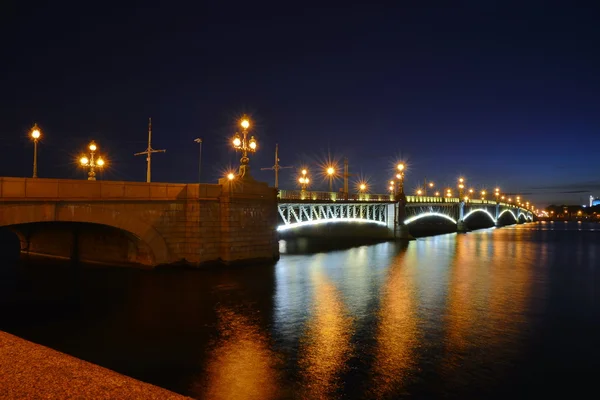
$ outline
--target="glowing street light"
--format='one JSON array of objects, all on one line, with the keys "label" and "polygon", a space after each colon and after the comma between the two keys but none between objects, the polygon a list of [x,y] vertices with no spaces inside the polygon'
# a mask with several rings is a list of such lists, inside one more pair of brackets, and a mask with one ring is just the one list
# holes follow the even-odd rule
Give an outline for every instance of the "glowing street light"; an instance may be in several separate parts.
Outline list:
[{"label": "glowing street light", "polygon": [[404,193],[403,185],[404,175],[405,168],[406,168],[404,163],[398,163],[396,167],[396,168],[398,172],[396,175],[396,179],[398,180],[398,193],[401,195],[405,194]]},{"label": "glowing street light", "polygon": [[417,191],[417,195],[420,196],[422,196],[423,192],[421,189],[418,189]]},{"label": "glowing street light", "polygon": [[437,197],[441,196],[440,195],[440,192],[438,191],[436,191],[434,195]]},{"label": "glowing street light", "polygon": [[105,161],[100,157],[95,158],[95,153],[98,148],[95,142],[93,140],[88,146],[90,153],[89,159],[87,156],[83,156],[79,159],[81,167],[88,167],[88,180],[95,181],[96,179],[96,174],[95,169],[98,168],[100,169],[104,167]]},{"label": "glowing street light", "polygon": [[234,148],[242,152],[242,157],[240,160],[241,165],[240,166],[239,175],[244,178],[246,175],[250,176],[250,172],[248,152],[255,152],[257,149],[257,142],[253,135],[248,141],[248,130],[250,126],[250,122],[247,118],[243,118],[240,122],[240,125],[242,129],[242,134],[236,133],[232,141]]},{"label": "glowing street light", "polygon": [[481,192],[481,199],[484,200],[485,198],[486,192],[487,191],[483,190]]},{"label": "glowing street light", "polygon": [[364,194],[367,189],[367,185],[365,183],[361,183],[360,185],[359,183],[359,192]]},{"label": "glowing street light", "polygon": [[329,192],[333,192],[333,179],[335,175],[336,171],[334,167],[333,166],[329,166],[326,170],[326,173],[329,179]]},{"label": "glowing street light", "polygon": [[234,180],[235,178],[235,174],[231,173],[228,173],[227,175],[227,179],[230,181]]},{"label": "glowing street light", "polygon": [[298,180],[301,186],[301,190],[304,191],[305,191],[307,187],[310,182],[310,180],[307,175],[308,173],[307,169],[302,169],[301,173],[301,177]]},{"label": "glowing street light", "polygon": [[38,126],[36,122],[30,131],[30,136],[33,140],[34,144],[34,150],[33,171],[33,178],[37,178],[38,177],[37,172],[37,148],[38,142],[41,136],[41,130]]},{"label": "glowing street light", "polygon": [[463,193],[465,186],[464,182],[465,182],[464,178],[460,177],[458,180],[459,196],[459,198],[465,197],[463,195]]}]

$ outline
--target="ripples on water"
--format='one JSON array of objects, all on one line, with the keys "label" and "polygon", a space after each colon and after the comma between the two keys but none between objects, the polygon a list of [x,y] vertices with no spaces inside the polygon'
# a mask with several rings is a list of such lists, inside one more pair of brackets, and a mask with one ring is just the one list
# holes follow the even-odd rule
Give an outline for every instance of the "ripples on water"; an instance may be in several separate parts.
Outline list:
[{"label": "ripples on water", "polygon": [[[148,382],[195,397],[211,399],[346,398],[527,398],[564,391],[572,396],[593,387],[600,364],[600,273],[600,231],[598,225],[541,223],[424,238],[405,245],[390,242],[322,253],[307,243],[293,243],[294,254],[284,255],[276,265],[212,271],[138,271],[110,268],[82,270],[74,279],[64,265],[39,262],[16,269],[16,279],[6,267],[4,283],[10,288],[2,293],[0,328]],[[309,254],[297,254],[304,246]]]}]

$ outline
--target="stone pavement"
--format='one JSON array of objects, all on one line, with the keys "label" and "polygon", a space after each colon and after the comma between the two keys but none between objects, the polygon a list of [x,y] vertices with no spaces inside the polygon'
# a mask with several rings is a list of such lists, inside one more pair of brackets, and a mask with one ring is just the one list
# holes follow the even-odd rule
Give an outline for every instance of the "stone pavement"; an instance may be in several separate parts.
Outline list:
[{"label": "stone pavement", "polygon": [[96,365],[70,356],[40,345],[22,339],[7,333],[0,331],[0,399],[101,399],[190,399],[153,385],[142,382]]}]

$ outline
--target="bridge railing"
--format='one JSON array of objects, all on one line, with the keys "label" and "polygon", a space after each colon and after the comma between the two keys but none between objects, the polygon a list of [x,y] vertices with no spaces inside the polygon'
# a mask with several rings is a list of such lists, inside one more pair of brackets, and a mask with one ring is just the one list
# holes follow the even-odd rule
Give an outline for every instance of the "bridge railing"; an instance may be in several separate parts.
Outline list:
[{"label": "bridge railing", "polygon": [[[279,200],[323,201],[347,201],[384,202],[396,200],[394,194],[370,194],[366,193],[360,194],[346,194],[339,192],[307,191],[297,190],[279,190]],[[415,196],[411,195],[406,197],[407,203],[460,203],[460,198],[436,196]],[[495,200],[469,199],[466,204],[493,205],[510,206],[514,207],[515,205],[502,202],[498,202]]]},{"label": "bridge railing", "polygon": [[282,200],[327,201],[363,201],[367,202],[371,201],[375,202],[392,201],[394,200],[394,196],[389,194],[371,194],[367,193],[359,194],[347,194],[339,192],[306,191],[299,190],[279,190],[279,199]]}]

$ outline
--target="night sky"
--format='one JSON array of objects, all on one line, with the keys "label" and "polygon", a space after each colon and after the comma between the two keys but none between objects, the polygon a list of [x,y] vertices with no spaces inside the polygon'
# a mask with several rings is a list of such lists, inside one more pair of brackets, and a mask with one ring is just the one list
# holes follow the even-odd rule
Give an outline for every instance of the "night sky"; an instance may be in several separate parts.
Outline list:
[{"label": "night sky", "polygon": [[[214,182],[240,160],[229,144],[240,115],[250,114],[260,149],[250,160],[255,178],[273,183],[273,172],[258,169],[274,165],[274,145],[279,142],[281,165],[308,165],[317,189],[326,190],[327,184],[316,176],[316,167],[330,156],[340,161],[348,156],[351,172],[368,179],[372,192],[384,192],[395,161],[401,158],[408,162],[407,189],[412,192],[425,177],[439,186],[453,185],[462,174],[471,186],[521,194],[539,207],[552,203],[587,203],[590,194],[600,197],[600,56],[599,7],[592,2],[486,1],[339,2],[328,8],[325,3],[195,1],[179,7],[176,2],[141,2],[137,5],[112,7],[103,2],[68,2],[66,6],[47,1],[42,7],[22,1],[0,1],[0,136],[1,140],[0,176],[31,176],[33,147],[26,134],[35,121],[42,127],[44,136],[39,148],[39,177],[86,179],[74,161],[93,138],[111,164],[101,179],[145,181],[145,158],[132,155],[146,149],[148,116],[153,118],[153,148],[168,150],[153,157],[153,182],[196,182],[198,178],[198,137],[203,139],[203,182]],[[280,188],[295,188],[298,170],[281,170]]]}]

